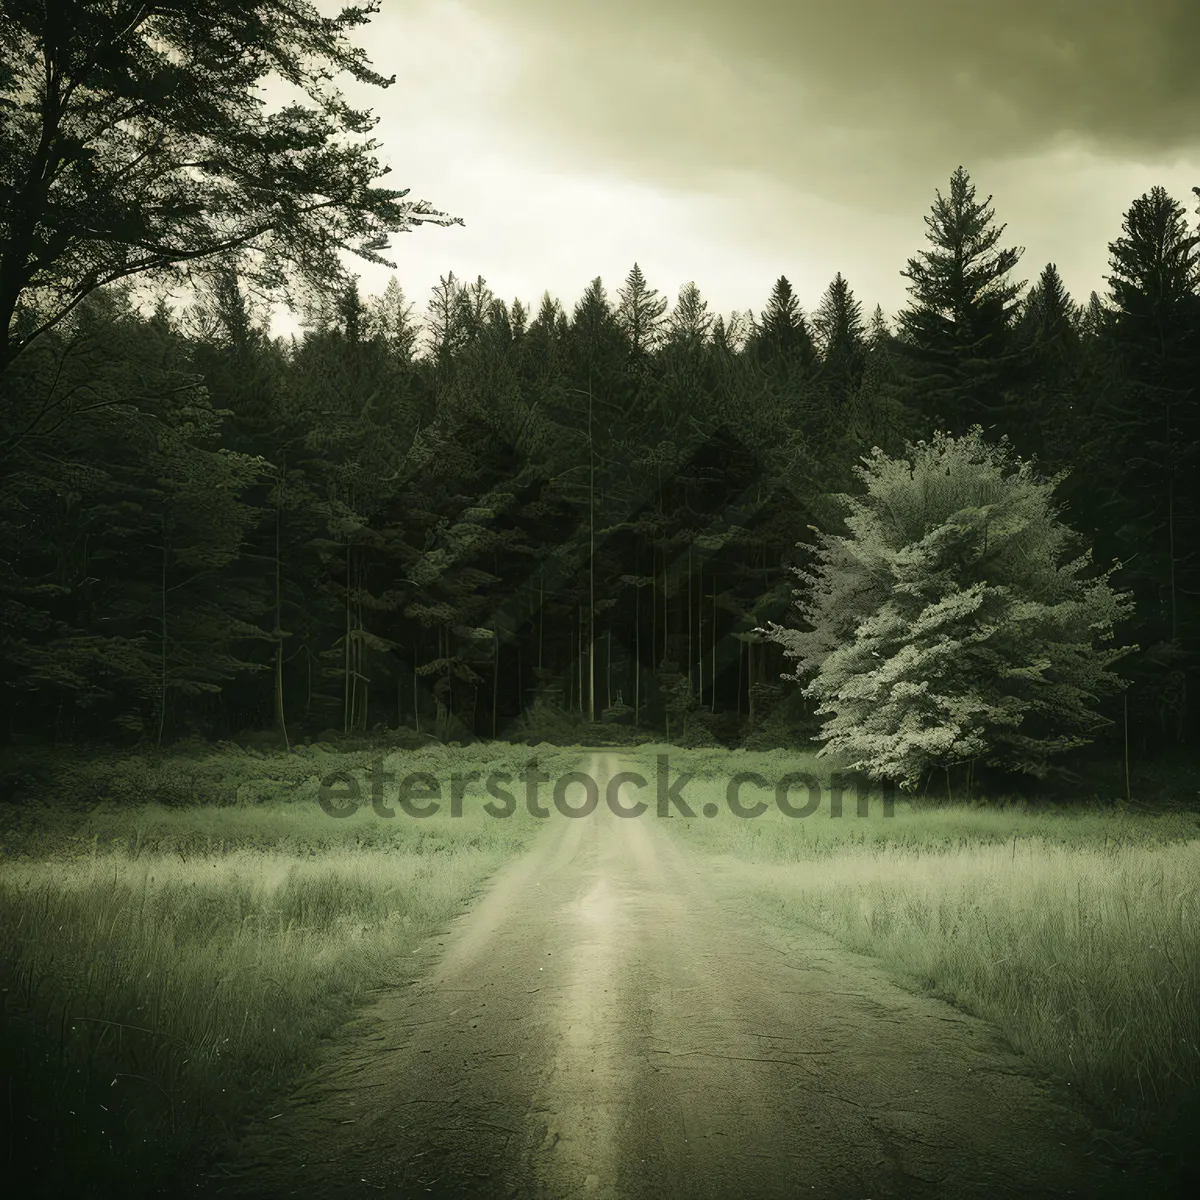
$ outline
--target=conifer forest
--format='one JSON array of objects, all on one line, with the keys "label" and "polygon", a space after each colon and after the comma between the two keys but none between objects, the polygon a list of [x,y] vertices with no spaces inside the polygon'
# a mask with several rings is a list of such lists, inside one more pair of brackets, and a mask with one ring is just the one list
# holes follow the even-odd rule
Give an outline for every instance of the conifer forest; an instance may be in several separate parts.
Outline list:
[{"label": "conifer forest", "polygon": [[[339,158],[311,148],[331,116],[293,111],[245,125],[245,97],[215,90],[216,68],[202,61],[187,69],[114,48],[121,66],[83,63],[77,42],[64,41],[42,82],[36,19],[13,5],[0,206],[4,496],[0,554],[5,674],[0,735],[12,739],[153,744],[268,730],[280,743],[405,726],[446,739],[504,738],[564,716],[734,744],[814,737],[825,720],[771,628],[796,627],[826,542],[847,533],[844,495],[863,492],[862,464],[878,452],[897,460],[940,435],[1029,466],[1088,566],[1128,601],[1097,618],[1123,650],[1070,731],[1057,729],[1055,704],[1038,708],[1046,739],[1075,736],[1146,759],[1171,754],[1195,737],[1198,641],[1200,257],[1195,211],[1157,187],[1133,198],[1109,245],[1108,294],[1071,298],[1053,263],[1029,265],[963,167],[931,198],[926,238],[898,268],[909,282],[909,306],[889,317],[838,274],[807,313],[781,274],[756,312],[713,313],[694,282],[666,298],[634,263],[623,280],[594,279],[570,312],[547,292],[534,304],[494,296],[485,279],[444,276],[422,308],[393,281],[381,295],[363,296],[340,248],[377,261],[383,231],[461,221],[371,185],[367,150]],[[959,587],[989,582],[982,522],[958,540]],[[302,337],[271,338],[264,299],[285,292],[306,318]],[[207,31],[213,56],[228,50],[242,5],[217,6],[229,19]],[[185,283],[180,302],[136,291],[146,281]],[[13,67],[25,65],[37,98],[18,98]],[[1036,658],[1036,623],[1021,636],[1016,657]],[[1030,552],[1060,552],[1043,529]],[[197,172],[178,164],[199,151],[211,156]],[[368,123],[350,110],[334,114],[351,130]],[[961,504],[919,522],[923,536]],[[305,203],[340,185],[344,201]],[[301,15],[278,38],[306,36]],[[898,629],[887,643],[894,657],[908,641]],[[137,120],[105,122],[120,104]],[[927,561],[930,586],[945,562]]]}]

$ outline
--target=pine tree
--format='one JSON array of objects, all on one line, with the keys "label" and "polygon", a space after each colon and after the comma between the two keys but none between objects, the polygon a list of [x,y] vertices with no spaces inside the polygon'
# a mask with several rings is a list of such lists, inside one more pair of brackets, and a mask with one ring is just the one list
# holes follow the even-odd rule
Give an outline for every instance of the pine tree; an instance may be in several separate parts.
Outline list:
[{"label": "pine tree", "polygon": [[781,276],[776,282],[761,320],[756,323],[749,348],[756,360],[770,371],[783,375],[806,372],[816,359],[816,351],[806,317],[786,276]]},{"label": "pine tree", "polygon": [[524,344],[523,360],[526,367],[526,376],[531,382],[537,378],[546,378],[561,370],[565,343],[562,328],[565,318],[560,302],[546,291],[543,295],[538,311],[530,325]]},{"label": "pine tree", "polygon": [[668,319],[669,339],[677,343],[699,346],[707,342],[714,318],[708,311],[708,305],[694,282],[687,282],[681,288],[677,300]]},{"label": "pine tree", "polygon": [[514,339],[513,327],[506,301],[496,297],[490,303],[485,321],[485,329],[495,347],[501,350],[511,349]]},{"label": "pine tree", "polygon": [[847,485],[849,465],[868,447],[861,444],[853,418],[855,396],[861,384],[866,360],[865,332],[862,325],[860,304],[839,272],[829,286],[814,316],[813,323],[818,345],[817,371],[810,384],[803,414],[805,421],[805,439],[813,457],[819,478],[817,485],[820,491],[839,491]]},{"label": "pine tree", "polygon": [[730,315],[728,322],[720,313],[715,317],[711,337],[712,344],[721,352],[722,357],[740,354],[745,347],[747,332],[753,323],[751,314],[743,314],[735,310]]},{"label": "pine tree", "polygon": [[[1138,600],[1137,638],[1147,649],[1136,702],[1144,708],[1159,706],[1159,695],[1181,693],[1187,676],[1194,678],[1200,656],[1200,612],[1194,598],[1200,593],[1200,415],[1196,382],[1200,369],[1200,237],[1188,230],[1183,207],[1158,186],[1132,203],[1124,217],[1122,235],[1110,244],[1110,309],[1094,304],[1089,317],[1094,352],[1101,354],[1105,377],[1090,412],[1082,456],[1088,485],[1073,496],[1097,533],[1099,545],[1128,562],[1121,577]],[[1175,730],[1171,739],[1186,736],[1183,700],[1163,722]]]},{"label": "pine tree", "polygon": [[515,342],[520,343],[528,329],[528,310],[519,298],[513,300],[509,311],[511,328]]},{"label": "pine tree", "polygon": [[483,335],[488,321],[488,315],[495,297],[481,274],[473,283],[460,288],[456,297],[458,317],[464,345],[471,345]]},{"label": "pine tree", "polygon": [[626,346],[620,323],[609,302],[601,279],[597,276],[588,286],[574,309],[567,342],[569,369],[575,387],[586,387],[589,377],[597,382],[604,378],[608,390],[625,391],[623,376],[627,362]]},{"label": "pine tree", "polygon": [[839,399],[852,392],[860,383],[865,361],[865,333],[861,317],[862,306],[839,271],[829,286],[812,319],[819,349],[822,380]]},{"label": "pine tree", "polygon": [[941,428],[960,435],[975,423],[995,427],[1003,414],[1005,390],[1016,364],[1008,337],[1023,284],[1010,283],[1006,278],[1024,251],[1020,248],[995,249],[1005,227],[992,225],[991,197],[979,204],[966,171],[960,165],[952,175],[949,198],[938,192],[931,215],[924,218],[932,248],[909,260],[901,274],[911,281],[912,304],[898,315],[900,342],[904,349],[906,403],[922,414],[928,428]]},{"label": "pine tree", "polygon": [[697,432],[706,422],[714,389],[714,357],[708,343],[714,319],[695,282],[683,284],[666,323],[665,335],[654,362],[654,376],[647,388],[647,398],[655,419],[655,435],[678,448],[694,446],[704,436]]},{"label": "pine tree", "polygon": [[412,371],[398,363],[381,337],[363,337],[362,315],[358,306],[346,302],[340,323],[310,333],[292,356],[289,396],[295,411],[308,417],[303,440],[315,495],[308,510],[321,523],[308,537],[305,554],[319,560],[320,593],[312,605],[322,609],[324,644],[313,652],[318,665],[313,702],[346,731],[365,732],[373,694],[392,671],[397,646],[386,634],[387,615],[400,606],[389,579],[407,553],[407,523],[396,517],[396,493],[420,447],[417,442],[422,419],[422,397],[412,385]]},{"label": "pine tree", "polygon": [[443,370],[451,368],[457,352],[466,341],[463,326],[463,306],[460,297],[462,287],[451,270],[447,276],[439,276],[439,283],[432,288],[433,295],[429,302],[426,318],[427,342],[426,348],[435,364]]},{"label": "pine tree", "polygon": [[[275,728],[283,744],[288,744],[283,689],[284,646],[303,609],[304,589],[293,581],[294,561],[287,548],[289,518],[303,495],[299,428],[289,418],[285,396],[286,365],[277,347],[268,341],[261,315],[257,318],[234,263],[228,266],[186,315],[196,335],[190,347],[192,365],[201,376],[212,399],[227,414],[223,444],[264,464],[262,476],[242,497],[256,515],[240,555],[226,567],[222,577],[227,587],[253,599],[259,630],[240,653],[264,668],[258,678],[235,681],[222,695],[224,715],[242,725],[241,714],[260,711],[258,688],[270,686]],[[355,302],[343,289],[314,310],[314,319],[321,324],[335,321],[338,308]],[[266,671],[268,653],[272,658],[270,675]],[[253,644],[274,641],[273,647]]]},{"label": "pine tree", "polygon": [[366,324],[369,336],[381,338],[398,365],[409,368],[414,360],[420,331],[417,320],[414,316],[415,304],[408,302],[394,274],[390,279],[382,295],[371,299],[368,305],[369,313]]},{"label": "pine tree", "polygon": [[[127,288],[95,293],[12,364],[7,379],[9,407],[0,428],[5,446],[0,534],[0,647],[10,681],[2,730],[27,722],[55,731],[71,727],[94,734],[142,732],[157,740],[194,704],[258,666],[238,654],[247,641],[264,636],[254,623],[261,611],[258,598],[224,587],[223,571],[237,556],[258,513],[242,499],[265,465],[220,443],[222,413],[214,410],[165,313],[147,321],[132,310]],[[65,413],[54,412],[56,392],[82,400]]]},{"label": "pine tree", "polygon": [[1089,293],[1089,299],[1079,316],[1078,326],[1081,337],[1095,339],[1108,334],[1112,311],[1094,289]]},{"label": "pine tree", "polygon": [[1020,365],[1008,403],[1005,428],[1016,451],[1024,457],[1035,456],[1045,471],[1055,471],[1071,463],[1082,433],[1081,413],[1076,400],[1080,390],[1081,348],[1079,330],[1082,310],[1071,300],[1054,263],[1049,263],[1027,295],[1014,331],[1014,343],[1020,354]]},{"label": "pine tree", "polygon": [[626,334],[635,362],[644,363],[646,357],[656,346],[661,335],[661,326],[668,304],[666,297],[660,296],[657,290],[649,287],[639,265],[635,262],[622,288],[618,290],[617,320]]}]

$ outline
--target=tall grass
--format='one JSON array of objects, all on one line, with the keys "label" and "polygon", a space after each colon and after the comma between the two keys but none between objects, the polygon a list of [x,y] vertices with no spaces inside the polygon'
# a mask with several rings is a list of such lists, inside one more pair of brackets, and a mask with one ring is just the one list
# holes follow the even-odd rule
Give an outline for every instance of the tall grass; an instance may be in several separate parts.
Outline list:
[{"label": "tall grass", "polygon": [[[738,819],[724,808],[724,780],[713,774],[687,786],[694,809],[710,799],[723,809],[718,819],[673,820],[669,826],[688,846],[713,856],[713,863],[761,914],[776,921],[816,926],[856,951],[879,957],[904,978],[994,1023],[1016,1049],[1072,1086],[1122,1128],[1156,1141],[1160,1126],[1200,1093],[1200,816],[1183,812],[1157,815],[1098,809],[1034,809],[1023,805],[925,806],[898,798],[890,818],[876,796],[861,819],[849,795],[841,819],[830,816],[828,791],[820,809],[807,819],[789,819],[774,807],[756,819]],[[759,770],[772,781],[783,771],[778,759],[769,765],[748,763],[736,769]],[[827,776],[829,771],[790,756],[786,768]],[[688,770],[686,753],[674,752],[678,770]],[[770,796],[747,788],[745,803]]]},{"label": "tall grass", "polygon": [[[333,820],[316,805],[314,787],[259,806],[98,806],[83,814],[42,813],[39,820],[9,821],[0,884],[0,1044],[13,1138],[0,1148],[11,1174],[37,1167],[23,1195],[149,1195],[162,1180],[226,1139],[249,1111],[282,1104],[291,1083],[373,990],[398,984],[421,941],[444,926],[497,867],[528,844],[540,825],[522,812],[498,821],[479,811],[486,797],[478,783],[469,786],[463,816],[406,817],[397,806],[395,819],[376,817],[368,799],[352,817]],[[438,746],[382,762],[398,775],[426,769],[438,779],[447,802],[451,769],[472,770],[511,756],[481,747],[451,753]],[[538,762],[573,765],[578,753],[545,752]]]}]

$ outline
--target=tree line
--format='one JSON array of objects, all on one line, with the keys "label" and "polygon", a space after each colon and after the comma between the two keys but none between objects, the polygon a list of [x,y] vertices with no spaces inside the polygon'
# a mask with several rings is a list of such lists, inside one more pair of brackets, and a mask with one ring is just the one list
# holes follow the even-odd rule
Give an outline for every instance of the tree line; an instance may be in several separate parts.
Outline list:
[{"label": "tree line", "polygon": [[[1021,255],[961,167],[926,216],[927,242],[906,264],[910,302],[890,323],[877,305],[870,319],[840,273],[809,313],[781,275],[759,313],[713,314],[693,282],[669,302],[634,265],[612,295],[597,277],[570,313],[547,293],[535,308],[495,297],[484,279],[441,278],[421,319],[394,279],[381,296],[362,297],[339,252],[381,261],[387,233],[458,220],[379,186],[369,120],[332,93],[314,58],[386,87],[344,37],[371,9],[323,22],[306,3],[222,3],[191,6],[66,4],[7,9],[0,91],[0,312],[1,602],[5,677],[0,737],[166,739],[270,727],[283,739],[406,724],[447,737],[506,736],[565,711],[679,737],[777,738],[820,728],[819,700],[787,680],[785,646],[762,630],[795,621],[794,584],[826,559],[875,449],[895,462],[942,434],[1001,447],[1053,482],[1063,519],[1132,602],[1117,621],[1126,691],[1097,701],[1143,756],[1169,752],[1194,737],[1198,617],[1200,240],[1183,205],[1157,186],[1131,203],[1109,247],[1108,294],[1075,303],[1051,262],[1030,286],[1015,275]],[[314,103],[263,116],[252,87],[271,62],[307,90]],[[303,337],[271,339],[263,300],[282,293],[309,317]],[[140,304],[135,283],[192,286],[187,308]]]}]

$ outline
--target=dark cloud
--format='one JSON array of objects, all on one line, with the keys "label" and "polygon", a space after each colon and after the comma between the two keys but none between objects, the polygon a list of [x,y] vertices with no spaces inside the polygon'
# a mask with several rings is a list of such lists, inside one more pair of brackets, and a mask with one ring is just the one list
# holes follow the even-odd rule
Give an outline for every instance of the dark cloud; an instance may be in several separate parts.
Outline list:
[{"label": "dark cloud", "polygon": [[602,4],[573,4],[563,0],[468,0],[469,7],[504,30],[522,49],[522,66],[498,101],[509,128],[534,142],[549,143],[571,168],[586,164],[689,190],[719,188],[729,170],[753,172],[829,201],[871,205],[874,190],[880,211],[917,198],[928,202],[929,182],[962,161],[969,169],[1070,147],[1119,160],[1167,164],[1200,150],[1200,2],[1196,0],[789,0],[607,0]]}]

